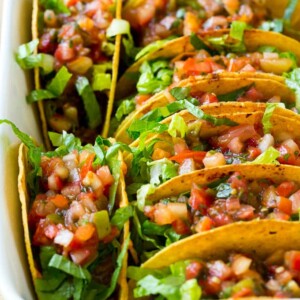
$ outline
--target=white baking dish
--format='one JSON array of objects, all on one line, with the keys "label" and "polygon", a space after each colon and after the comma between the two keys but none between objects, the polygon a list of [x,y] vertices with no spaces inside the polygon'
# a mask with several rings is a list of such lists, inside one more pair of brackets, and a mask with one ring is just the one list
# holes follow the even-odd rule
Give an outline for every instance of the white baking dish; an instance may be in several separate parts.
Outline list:
[{"label": "white baking dish", "polygon": [[[20,205],[17,190],[17,148],[16,144],[18,140],[8,125],[0,125],[0,167],[2,171],[0,174],[0,216],[0,299],[10,300],[19,299],[33,299],[34,295],[32,291],[29,271],[28,271],[26,255],[23,238],[23,229],[21,220]],[[30,28],[32,4],[32,0],[0,0],[0,119],[5,118],[14,122],[21,130],[26,132],[40,141],[40,134],[36,115],[32,107],[26,104],[25,97],[32,86],[32,83],[29,72],[25,72],[19,68],[14,59],[14,53],[19,45],[30,40],[31,38]]]}]

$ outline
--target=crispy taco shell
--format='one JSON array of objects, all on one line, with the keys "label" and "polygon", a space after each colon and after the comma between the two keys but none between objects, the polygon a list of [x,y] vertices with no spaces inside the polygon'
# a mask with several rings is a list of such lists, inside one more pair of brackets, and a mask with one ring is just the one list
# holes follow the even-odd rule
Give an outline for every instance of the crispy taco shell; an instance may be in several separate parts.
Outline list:
[{"label": "crispy taco shell", "polygon": [[230,251],[239,252],[252,255],[256,255],[262,259],[265,259],[277,250],[291,250],[300,249],[300,226],[299,222],[291,222],[272,220],[260,220],[262,221],[241,222],[232,224],[209,231],[194,235],[171,245],[162,250],[145,262],[142,266],[144,268],[152,269],[165,267],[177,261],[195,258],[199,258],[204,260],[217,259],[221,259],[226,257]]},{"label": "crispy taco shell", "polygon": [[[30,206],[30,200],[29,193],[27,185],[27,175],[30,171],[30,167],[28,161],[28,151],[27,147],[22,143],[19,148],[18,164],[19,166],[18,185],[19,199],[20,197],[22,216],[22,220],[24,231],[24,239],[27,255],[30,272],[32,276],[33,285],[35,284],[35,280],[41,277],[41,275],[36,265],[31,245],[31,237],[28,224],[28,213]],[[127,258],[128,256],[126,252],[122,264],[122,268],[119,277],[118,282],[119,288],[118,295],[118,299],[123,300],[127,299],[128,289],[126,277],[127,265]],[[120,207],[128,206],[128,201],[127,194],[125,190],[125,182],[123,173],[121,171],[119,184],[117,189],[116,200]],[[124,224],[123,233],[121,238],[121,242],[124,242],[129,236],[129,220]],[[120,159],[122,159],[121,154],[120,152]]]},{"label": "crispy taco shell", "polygon": [[[114,54],[112,60],[112,74],[111,85],[110,89],[108,93],[108,99],[105,119],[103,120],[102,125],[102,136],[107,137],[108,133],[115,95],[118,73],[120,55],[121,39],[121,35],[117,35],[115,39],[115,47]],[[49,127],[45,111],[45,107],[43,101],[38,101],[37,105],[39,110],[42,132],[46,149],[51,149],[51,145],[48,134]],[[32,39],[34,40],[39,38],[39,30],[38,26],[39,14],[39,0],[33,0],[32,25],[31,23]],[[43,88],[40,77],[40,72],[39,68],[34,68],[34,82],[36,90]],[[116,1],[116,12],[115,19],[121,19],[122,1]],[[37,54],[37,49],[34,53]]]},{"label": "crispy taco shell", "polygon": [[[209,76],[205,79],[198,77],[189,78],[180,82],[177,86],[180,87],[190,87],[191,93],[204,92],[212,92],[218,95],[226,94],[241,88],[254,84],[256,89],[262,93],[267,99],[277,95],[289,103],[295,102],[295,94],[279,80],[273,80],[267,79],[268,75],[266,73],[261,77],[262,73],[254,77],[246,77],[246,73],[241,76],[237,74],[233,74],[229,77],[226,77],[226,74],[221,74]],[[165,106],[174,100],[174,99],[167,90],[155,95],[144,104],[130,114],[120,125],[115,134],[115,138],[118,140],[128,144],[133,141],[128,135],[127,130],[132,122],[140,118],[150,111],[156,108]],[[266,104],[249,102],[245,103],[235,102],[228,102],[224,103],[219,103],[200,106],[207,113],[214,113],[216,106],[221,113],[234,112],[236,108],[242,109],[240,111],[252,112],[263,108]],[[286,110],[281,112],[289,117],[292,115]],[[272,75],[272,77],[278,77],[278,76]]]}]

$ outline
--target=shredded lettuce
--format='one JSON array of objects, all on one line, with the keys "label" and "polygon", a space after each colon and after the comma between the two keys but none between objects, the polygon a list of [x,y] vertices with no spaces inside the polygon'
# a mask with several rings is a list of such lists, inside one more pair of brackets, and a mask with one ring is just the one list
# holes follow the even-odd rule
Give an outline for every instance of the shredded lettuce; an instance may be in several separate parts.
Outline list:
[{"label": "shredded lettuce", "polygon": [[60,96],[63,92],[65,89],[65,88],[72,76],[72,75],[65,66],[62,66],[56,74],[55,76],[47,87],[47,90],[51,92],[52,94],[56,96]]},{"label": "shredded lettuce", "polygon": [[125,99],[127,100],[123,100],[121,104],[118,107],[115,116],[118,121],[120,121],[124,118],[123,117],[128,115],[133,111],[135,110],[136,105],[134,100]]},{"label": "shredded lettuce", "polygon": [[61,255],[59,255],[55,253],[49,262],[48,266],[62,271],[67,274],[71,275],[76,278],[83,279],[90,281],[91,279],[91,275],[88,271],[88,270],[77,265],[65,257]]},{"label": "shredded lettuce", "polygon": [[64,91],[68,83],[72,76],[72,74],[68,72],[67,68],[64,66],[60,68],[60,69],[56,74],[55,76],[47,86],[46,90],[35,90],[30,93],[27,98],[27,101],[30,103],[47,99],[51,99],[59,97]]},{"label": "shredded lettuce", "polygon": [[280,157],[280,152],[274,148],[273,147],[269,147],[266,151],[259,155],[254,161],[246,163],[251,165],[260,164],[279,164],[279,162],[277,160],[278,157]]},{"label": "shredded lettuce", "polygon": [[109,90],[111,87],[111,74],[99,73],[94,73],[92,84],[92,89],[95,91],[100,91]]},{"label": "shredded lettuce", "polygon": [[226,125],[230,126],[234,126],[238,125],[237,123],[227,118],[217,118],[208,114],[204,113],[200,108],[194,105],[188,101],[184,99],[184,103],[186,108],[191,114],[200,119],[201,119],[205,120],[216,126]]},{"label": "shredded lettuce", "polygon": [[98,127],[101,123],[102,119],[100,106],[91,87],[87,78],[85,77],[78,77],[77,81],[76,82],[76,87],[79,94],[82,97],[84,105],[88,120],[88,124],[89,128],[94,129]]},{"label": "shredded lettuce", "polygon": [[194,33],[192,33],[190,37],[190,42],[196,50],[201,50],[203,49],[208,51],[212,50],[205,44],[205,42],[201,39]]},{"label": "shredded lettuce", "polygon": [[189,279],[191,280],[187,280],[180,288],[181,300],[197,300],[201,298],[202,291],[200,285],[199,287],[198,283],[196,279]]},{"label": "shredded lettuce", "polygon": [[295,69],[289,73],[286,73],[282,75],[286,78],[285,82],[288,87],[294,91],[295,91],[296,99],[295,107],[296,107],[299,112],[300,110],[300,68],[297,68]]},{"label": "shredded lettuce", "polygon": [[155,185],[153,186],[158,185],[178,175],[177,171],[178,167],[169,160],[165,158],[162,159],[146,163],[149,168],[150,166],[150,184]]},{"label": "shredded lettuce", "polygon": [[133,217],[133,206],[130,205],[128,206],[117,209],[113,216],[111,220],[111,224],[116,226],[119,230],[121,230],[126,222],[132,217]]},{"label": "shredded lettuce", "polygon": [[244,32],[247,27],[247,24],[245,22],[239,21],[233,21],[230,28],[230,34],[229,32],[230,37],[241,42],[243,41],[244,36]]},{"label": "shredded lettuce", "polygon": [[238,98],[240,97],[248,90],[252,87],[252,84],[249,85],[244,87],[243,87],[232,92],[226,94],[218,95],[218,100],[222,102],[226,102],[237,101]]},{"label": "shredded lettuce", "polygon": [[278,107],[285,108],[285,105],[282,103],[268,103],[267,102],[266,107],[263,117],[262,121],[264,133],[266,134],[271,132],[270,131],[272,128],[271,118],[273,114],[273,113],[277,106]]},{"label": "shredded lettuce", "polygon": [[55,11],[55,13],[63,13],[69,15],[70,13],[69,9],[68,9],[63,0],[40,0],[40,4],[44,6],[45,9],[51,9]]},{"label": "shredded lettuce", "polygon": [[180,115],[176,114],[172,116],[172,119],[169,125],[168,132],[172,137],[179,137],[184,138],[188,130],[188,126],[186,125],[185,121]]},{"label": "shredded lettuce", "polygon": [[28,43],[19,46],[17,52],[15,56],[17,62],[21,68],[26,69],[30,69],[38,67],[42,69],[43,73],[43,74],[47,74],[51,73],[54,69],[54,57],[51,55],[42,53],[36,54],[34,54],[35,49],[36,49],[39,42],[37,38]]},{"label": "shredded lettuce", "polygon": [[172,83],[173,70],[169,66],[168,61],[164,60],[155,60],[157,61],[149,62],[146,61],[141,65],[140,70],[141,74],[138,81],[136,86],[139,93],[142,94],[150,94],[157,93],[161,91],[167,87]]},{"label": "shredded lettuce", "polygon": [[155,191],[155,187],[151,184],[145,184],[147,185],[143,185],[137,192],[137,205],[140,211],[143,211],[143,209],[145,205],[147,196],[153,194]]},{"label": "shredded lettuce", "polygon": [[175,87],[170,90],[170,94],[177,100],[182,100],[186,99],[190,96],[190,92],[191,88],[189,87]]}]

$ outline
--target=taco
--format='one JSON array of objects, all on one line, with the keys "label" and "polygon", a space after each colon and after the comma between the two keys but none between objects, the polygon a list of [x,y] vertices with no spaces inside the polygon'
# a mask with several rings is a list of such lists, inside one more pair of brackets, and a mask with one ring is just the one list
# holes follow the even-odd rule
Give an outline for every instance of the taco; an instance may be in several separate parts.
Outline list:
[{"label": "taco", "polygon": [[61,135],[52,133],[51,138],[55,140],[56,150],[51,152],[43,152],[24,134],[17,134],[26,145],[21,144],[19,154],[19,181],[18,186],[22,209],[22,214],[25,236],[25,242],[30,269],[36,293],[39,299],[106,299],[119,296],[122,300],[127,292],[126,274],[127,258],[127,251],[129,240],[129,225],[128,220],[131,215],[131,209],[128,205],[124,182],[124,165],[119,149],[119,145],[98,137],[94,146],[89,144],[83,147],[78,139],[72,135],[65,132]]},{"label": "taco", "polygon": [[213,232],[205,232],[176,243],[164,249],[144,263],[141,268],[130,266],[128,270],[128,277],[136,283],[131,297],[137,297],[155,295],[163,299],[214,299],[234,298],[258,299],[289,298],[299,298],[300,294],[299,267],[300,252],[299,233],[299,224],[294,224],[272,220],[265,220],[248,223],[242,223],[237,226],[233,224],[223,228],[217,229]]},{"label": "taco", "polygon": [[230,28],[232,22],[236,21],[243,22],[249,27],[259,28],[263,30],[268,30],[288,34],[295,29],[299,29],[299,19],[298,14],[300,7],[295,1],[283,1],[279,0],[273,1],[247,1],[229,0],[219,1],[215,0],[181,1],[157,1],[145,0],[141,1],[131,0],[125,1],[122,13],[124,19],[128,20],[136,37],[136,44],[140,46],[144,46],[156,41],[176,36],[185,36],[194,33],[198,34]]},{"label": "taco", "polygon": [[[145,103],[129,113],[129,115],[123,120],[114,134],[116,139],[128,144],[134,140],[129,133],[135,121],[162,121],[165,117],[185,108],[180,103],[185,100],[187,100],[204,110],[208,110],[214,111],[214,105],[224,103],[223,108],[227,110],[226,106],[234,105],[239,106],[242,102],[246,102],[244,108],[250,112],[255,111],[257,107],[261,106],[261,103],[276,102],[282,102],[289,108],[297,112],[298,110],[294,108],[300,106],[296,100],[294,92],[280,81],[263,78],[261,75],[253,77],[241,76],[234,74],[227,76],[227,74],[210,75],[205,78],[190,78],[182,81],[176,86],[170,89],[157,94],[151,98]],[[127,100],[124,103],[125,106],[130,105],[131,101]],[[157,117],[154,115],[161,110]],[[167,109],[163,112],[165,106]],[[119,119],[122,119],[122,114]]]},{"label": "taco", "polygon": [[114,32],[109,28],[116,18],[120,18],[122,1],[66,1],[53,1],[35,0],[33,4],[33,13],[32,28],[33,42],[20,46],[16,58],[20,66],[25,69],[35,68],[35,90],[26,98],[29,103],[38,102],[39,111],[46,145],[49,149],[48,128],[60,133],[64,130],[72,132],[86,143],[93,142],[102,129],[105,136],[107,133],[114,96],[119,62],[120,36],[113,38]]},{"label": "taco", "polygon": [[209,73],[230,72],[250,72],[249,76],[256,72],[271,73],[280,75],[296,67],[300,60],[299,42],[286,36],[272,32],[267,32],[256,30],[244,30],[239,33],[239,40],[232,31],[211,32],[201,37],[195,35],[178,38],[168,42],[159,48],[137,56],[138,60],[127,69],[118,82],[116,95],[117,99],[123,99],[130,96],[137,91],[142,95],[150,95],[151,91],[156,93],[162,90],[171,84],[190,76],[204,75]]},{"label": "taco", "polygon": [[[271,104],[265,108],[261,106],[261,111],[254,112],[232,113],[230,111],[239,110],[238,106],[219,107],[222,112],[221,114],[206,114],[194,107],[192,111],[185,110],[166,119],[149,131],[142,127],[152,125],[147,122],[135,124],[140,128],[141,137],[130,145],[133,150],[132,154],[125,155],[125,161],[130,166],[128,177],[139,182],[149,182],[157,185],[172,177],[164,178],[164,174],[160,174],[162,167],[172,171],[173,176],[181,175],[205,168],[220,167],[230,164],[255,163],[259,161],[263,163],[279,163],[300,166],[299,132],[300,128],[300,119],[292,112],[288,111],[290,116],[281,114],[286,110]],[[197,112],[203,113],[202,120],[197,116]],[[226,107],[230,107],[229,111],[225,115]],[[133,130],[132,134],[137,133]]]},{"label": "taco", "polygon": [[192,235],[206,231],[212,231],[216,228],[226,226],[232,223],[251,222],[258,219],[273,219],[287,221],[299,221],[299,197],[300,193],[299,168],[294,166],[289,166],[266,164],[240,164],[208,169],[177,176],[157,187],[148,184],[141,187],[137,192],[137,198],[134,222],[137,231],[132,230],[132,237],[136,248],[142,260],[151,257],[152,253],[177,241]]}]

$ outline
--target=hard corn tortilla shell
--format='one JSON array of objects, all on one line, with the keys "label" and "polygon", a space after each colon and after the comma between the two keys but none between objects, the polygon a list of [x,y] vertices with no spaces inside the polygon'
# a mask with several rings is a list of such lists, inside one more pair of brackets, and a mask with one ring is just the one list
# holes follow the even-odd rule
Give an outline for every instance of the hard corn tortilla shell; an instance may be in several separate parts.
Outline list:
[{"label": "hard corn tortilla shell", "polygon": [[29,169],[28,165],[27,156],[27,149],[24,144],[21,144],[19,149],[18,164],[19,168],[18,183],[18,189],[21,205],[21,209],[22,219],[24,231],[24,239],[28,262],[33,281],[39,277],[39,273],[35,266],[31,245],[29,229],[28,224],[28,210],[30,201],[27,187],[26,178],[26,174],[28,174]]},{"label": "hard corn tortilla shell", "polygon": [[276,184],[285,181],[293,181],[300,184],[300,172],[299,167],[286,165],[275,165],[271,164],[265,165],[258,165],[240,164],[238,165],[226,165],[221,167],[198,170],[190,173],[175,177],[156,188],[154,193],[148,196],[147,200],[154,202],[156,202],[162,199],[174,196],[178,196],[182,193],[190,191],[192,187],[193,183],[200,185],[206,185],[219,179],[230,175],[234,172],[238,172],[249,180],[255,180],[268,178],[272,179]]},{"label": "hard corn tortilla shell", "polygon": [[[38,278],[40,278],[40,274],[38,270],[35,266],[34,258],[31,247],[31,242],[29,229],[28,224],[28,212],[30,204],[30,199],[27,187],[26,178],[29,171],[29,166],[27,156],[28,151],[25,145],[21,143],[19,150],[18,163],[19,167],[18,184],[18,188],[21,205],[22,215],[22,219],[24,231],[24,238],[28,261],[29,266],[33,281]],[[126,277],[127,267],[127,259],[128,255],[126,254],[123,260],[122,267],[118,281],[119,287],[119,295],[118,299],[122,300],[126,300],[128,293],[128,289]],[[125,182],[123,172],[120,172],[120,180],[117,191],[116,200],[120,207],[124,207],[128,206],[128,201],[127,194],[125,190]],[[129,220],[124,226],[123,230],[122,243],[126,240],[129,235]],[[121,152],[118,159],[123,160]]]},{"label": "hard corn tortilla shell", "polygon": [[300,222],[290,222],[274,220],[257,220],[255,221],[234,223],[226,226],[217,228],[213,230],[197,234],[175,243],[165,248],[152,257],[142,265],[143,268],[156,269],[168,266],[177,261],[198,258],[206,261],[216,259],[226,259],[231,252],[240,252],[251,255],[257,256],[263,260],[270,256],[276,250],[284,250],[284,251],[300,249]]},{"label": "hard corn tortilla shell", "polygon": [[[258,77],[263,74],[257,74],[256,77],[246,77],[232,74],[230,78],[226,77],[222,73],[217,75],[211,75],[203,79],[203,77],[191,77],[180,82],[177,87],[191,87],[191,93],[204,92],[212,92],[218,95],[226,94],[241,88],[254,84],[256,89],[262,93],[266,98],[270,98],[276,95],[280,96],[284,100],[288,102],[295,102],[295,93],[280,81],[281,77],[273,75],[272,79],[266,79],[265,75]],[[143,105],[139,107],[125,118],[118,128],[115,134],[115,138],[119,141],[129,144],[132,140],[128,135],[127,130],[132,122],[140,118],[150,111],[156,108],[165,106],[175,100],[168,91],[164,91],[155,95]],[[251,101],[249,105],[254,105]],[[231,105],[228,103],[223,106],[227,105]]]},{"label": "hard corn tortilla shell", "polygon": [[[106,115],[102,132],[102,137],[107,137],[108,135],[113,107],[115,96],[117,82],[120,57],[121,41],[121,35],[117,35],[115,39],[115,49],[112,62],[112,77],[111,86],[109,94],[109,98],[107,108]],[[122,1],[118,0],[116,5],[117,5],[116,17],[117,19],[121,19],[122,18],[121,13],[122,15]]]},{"label": "hard corn tortilla shell", "polygon": [[[114,54],[112,60],[112,74],[111,87],[108,93],[108,100],[107,109],[102,131],[102,136],[107,137],[109,129],[110,124],[110,120],[113,107],[114,100],[117,81],[120,56],[121,40],[121,35],[117,35],[115,41],[115,49]],[[45,112],[43,101],[38,101],[37,104],[40,115],[41,126],[44,139],[45,146],[48,150],[52,148],[48,134],[48,125],[46,117]],[[38,19],[39,17],[39,0],[33,0],[32,25],[32,39],[39,39]],[[40,72],[39,68],[34,68],[34,77],[35,89],[41,89]],[[122,1],[117,1],[116,16],[117,19],[121,19]],[[37,54],[37,49],[34,53]]]},{"label": "hard corn tortilla shell", "polygon": [[[185,36],[172,40],[164,45],[162,48],[152,53],[147,54],[127,69],[124,75],[120,79],[117,85],[116,99],[123,99],[136,91],[136,80],[131,77],[138,72],[143,62],[153,60],[159,58],[171,58],[183,53],[195,51],[194,47],[191,45],[189,36]],[[257,51],[258,48],[262,46],[274,46],[283,52],[288,51],[292,51],[297,57],[299,64],[300,62],[300,42],[297,41],[280,33],[258,30],[252,29],[250,30],[245,30],[244,35],[244,43],[246,47],[246,52],[250,52]],[[204,39],[211,37],[217,37],[225,34],[229,34],[229,30],[225,29],[226,30],[221,30],[205,32],[201,34]]]}]

